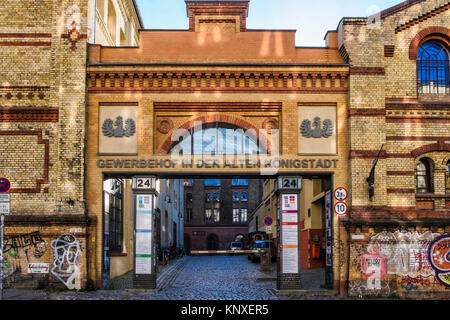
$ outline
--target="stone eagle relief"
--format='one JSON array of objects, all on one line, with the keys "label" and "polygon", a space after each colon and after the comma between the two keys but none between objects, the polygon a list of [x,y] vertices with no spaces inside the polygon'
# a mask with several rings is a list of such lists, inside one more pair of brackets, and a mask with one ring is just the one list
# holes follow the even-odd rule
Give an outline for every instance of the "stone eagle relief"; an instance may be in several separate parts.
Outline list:
[{"label": "stone eagle relief", "polygon": [[313,125],[313,129],[311,126],[311,121],[306,119],[302,122],[301,127],[300,129],[303,136],[307,138],[327,138],[333,135],[333,132],[334,126],[331,120],[327,120],[329,119],[323,121],[323,129],[321,126],[321,121],[320,117],[315,117],[314,120]]},{"label": "stone eagle relief", "polygon": [[[123,126],[123,118],[119,115],[114,123],[111,119],[106,119],[103,124],[102,129],[104,135],[108,137],[115,137],[120,138],[126,136],[126,137],[130,137],[134,135],[136,131],[136,126],[135,121],[131,119],[127,119],[125,122],[125,129]],[[115,129],[114,127],[115,124]]]}]

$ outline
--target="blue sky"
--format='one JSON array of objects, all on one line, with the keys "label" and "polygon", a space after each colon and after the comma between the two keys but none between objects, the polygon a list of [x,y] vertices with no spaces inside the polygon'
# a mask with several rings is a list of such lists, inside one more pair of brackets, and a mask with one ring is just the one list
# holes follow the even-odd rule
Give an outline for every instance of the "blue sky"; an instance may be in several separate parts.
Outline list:
[{"label": "blue sky", "polygon": [[[403,0],[250,0],[250,5],[247,28],[252,29],[291,29],[296,30],[296,46],[324,46],[324,35],[329,30],[335,30],[342,17],[365,17],[400,3]],[[137,0],[144,24],[146,29],[188,29],[188,19],[186,13],[185,0]]]}]

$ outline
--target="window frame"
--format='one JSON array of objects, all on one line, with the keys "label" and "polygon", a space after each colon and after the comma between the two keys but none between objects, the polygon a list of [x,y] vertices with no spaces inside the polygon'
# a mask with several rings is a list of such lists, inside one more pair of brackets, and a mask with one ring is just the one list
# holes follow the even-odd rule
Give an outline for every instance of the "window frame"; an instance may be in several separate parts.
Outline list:
[{"label": "window frame", "polygon": [[[422,158],[417,161],[416,166],[415,172],[416,182],[416,193],[419,194],[429,194],[434,193],[434,189],[433,180],[434,172],[433,163],[431,159],[427,158]],[[426,186],[423,188],[419,188],[419,177],[424,177],[425,182]],[[419,175],[419,168],[418,168],[421,163],[425,166],[425,170],[421,170],[422,172],[424,171],[424,173]]]},{"label": "window frame", "polygon": [[[420,44],[417,50],[416,68],[417,78],[417,90],[418,94],[450,94],[450,51],[446,43],[434,38],[428,38]],[[447,60],[437,60],[439,59],[432,60],[430,59],[426,60],[422,59],[421,54],[422,50],[427,50],[423,47],[431,44],[432,45],[438,46],[442,49],[438,52],[444,52],[446,56]],[[428,79],[426,80],[421,79],[421,75],[428,71]],[[444,73],[444,79],[440,81],[440,74]],[[432,73],[436,75],[436,79],[431,79],[431,75]],[[444,83],[441,87],[440,83]]]}]

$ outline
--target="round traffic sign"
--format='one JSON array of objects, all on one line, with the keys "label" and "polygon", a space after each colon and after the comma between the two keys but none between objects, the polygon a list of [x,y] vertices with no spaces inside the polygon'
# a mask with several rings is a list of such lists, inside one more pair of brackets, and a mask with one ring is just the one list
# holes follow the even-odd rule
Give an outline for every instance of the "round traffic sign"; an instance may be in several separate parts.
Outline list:
[{"label": "round traffic sign", "polygon": [[348,207],[346,203],[342,202],[337,202],[334,207],[334,210],[336,214],[340,216],[344,216],[346,215],[348,211]]},{"label": "round traffic sign", "polygon": [[343,201],[347,199],[348,195],[348,192],[346,188],[340,187],[334,191],[334,195],[335,199],[339,201]]},{"label": "round traffic sign", "polygon": [[0,178],[0,193],[5,193],[9,191],[11,186],[11,184],[9,180],[5,178]]},{"label": "round traffic sign", "polygon": [[273,218],[269,216],[267,216],[266,218],[265,216],[264,222],[266,226],[271,226],[273,223]]}]

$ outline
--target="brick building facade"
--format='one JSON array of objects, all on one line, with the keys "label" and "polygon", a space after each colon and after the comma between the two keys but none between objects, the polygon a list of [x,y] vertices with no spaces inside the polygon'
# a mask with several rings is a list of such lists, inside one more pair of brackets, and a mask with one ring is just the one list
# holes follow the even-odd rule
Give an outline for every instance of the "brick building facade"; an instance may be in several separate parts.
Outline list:
[{"label": "brick building facade", "polygon": [[[41,1],[3,1],[0,16],[0,50],[3,82],[0,87],[0,145],[7,157],[1,158],[0,175],[11,179],[11,213],[6,219],[8,266],[8,281],[16,284],[25,279],[35,280],[43,276],[29,272],[29,266],[48,267],[49,282],[63,283],[70,288],[79,288],[90,278],[100,288],[103,263],[103,233],[102,183],[105,176],[209,174],[235,176],[287,175],[292,174],[327,177],[335,187],[348,188],[350,210],[346,217],[333,216],[332,269],[335,288],[343,295],[391,294],[448,297],[449,189],[449,124],[448,59],[450,39],[449,24],[450,6],[447,0],[410,0],[369,18],[344,18],[335,30],[327,33],[324,48],[296,47],[292,30],[247,30],[248,1],[187,1],[189,30],[140,30],[138,47],[107,47],[88,44],[88,0]],[[256,133],[255,139],[268,151],[269,170],[252,160],[231,161],[219,168],[212,162],[173,162],[169,154],[179,133],[191,130],[197,123],[222,123]],[[102,126],[109,117],[135,121],[136,129],[129,137],[109,140]],[[375,172],[374,196],[369,198],[367,177],[382,146]],[[434,73],[423,74],[432,67],[422,57],[428,54],[445,63]],[[71,250],[78,259],[58,266],[58,256]],[[308,124],[321,128],[327,119],[331,125],[321,138]],[[17,15],[26,10],[29,15]]]},{"label": "brick building facade", "polygon": [[[348,265],[349,269],[349,295],[382,294],[417,295],[424,297],[434,294],[448,297],[449,279],[443,258],[448,249],[450,227],[449,190],[445,186],[450,154],[449,97],[448,58],[450,34],[450,3],[446,1],[422,1],[404,2],[367,19],[342,19],[338,28],[340,36],[339,47],[350,66],[349,89],[349,112],[350,138],[349,142],[351,211],[343,223],[347,226],[350,255]],[[367,178],[374,159],[384,144],[375,172],[374,197],[369,198]],[[431,53],[430,44],[439,49],[444,58],[425,58],[424,54]],[[378,262],[370,268],[366,265],[374,261]]]},{"label": "brick building facade", "polygon": [[184,190],[185,198],[184,206],[185,226],[185,245],[192,250],[226,250],[230,248],[230,245],[237,237],[242,236],[245,246],[248,241],[247,235],[248,231],[248,216],[256,207],[262,197],[262,185],[261,180],[235,179],[195,179],[192,183],[188,180]]}]

